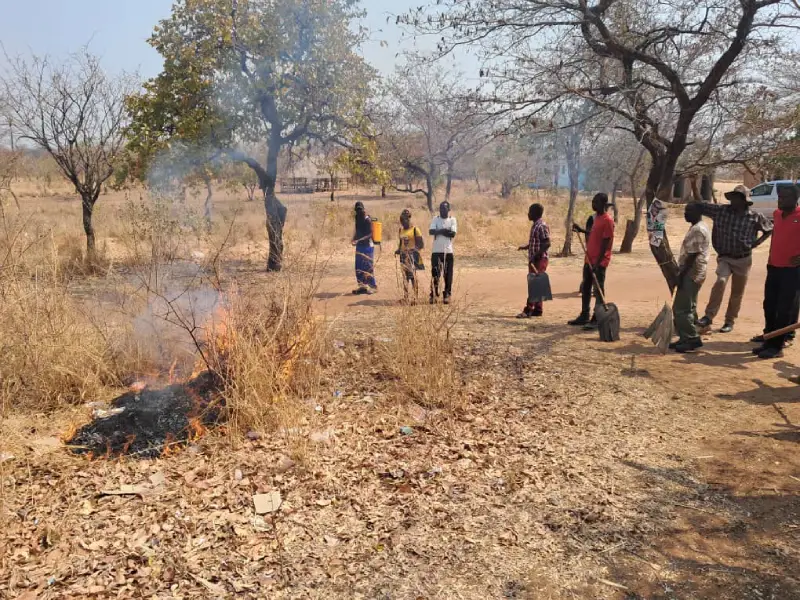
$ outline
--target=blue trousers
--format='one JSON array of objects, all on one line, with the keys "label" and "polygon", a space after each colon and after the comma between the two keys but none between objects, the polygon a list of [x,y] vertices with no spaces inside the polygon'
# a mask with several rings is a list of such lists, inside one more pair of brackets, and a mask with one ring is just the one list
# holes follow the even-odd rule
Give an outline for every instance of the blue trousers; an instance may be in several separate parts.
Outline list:
[{"label": "blue trousers", "polygon": [[357,282],[359,286],[372,287],[374,290],[377,286],[374,274],[374,247],[366,246],[363,247],[357,246],[355,254],[355,270]]}]

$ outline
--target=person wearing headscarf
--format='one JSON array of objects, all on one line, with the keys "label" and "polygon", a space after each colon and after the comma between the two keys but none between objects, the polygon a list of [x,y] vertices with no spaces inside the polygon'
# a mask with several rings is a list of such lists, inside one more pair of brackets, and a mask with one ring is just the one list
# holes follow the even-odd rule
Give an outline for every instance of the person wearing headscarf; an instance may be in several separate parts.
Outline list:
[{"label": "person wearing headscarf", "polygon": [[367,214],[363,203],[359,201],[355,203],[354,211],[355,215],[355,230],[351,243],[355,248],[355,273],[358,286],[352,293],[357,294],[371,294],[377,292],[377,286],[374,274],[374,248],[371,218]]}]

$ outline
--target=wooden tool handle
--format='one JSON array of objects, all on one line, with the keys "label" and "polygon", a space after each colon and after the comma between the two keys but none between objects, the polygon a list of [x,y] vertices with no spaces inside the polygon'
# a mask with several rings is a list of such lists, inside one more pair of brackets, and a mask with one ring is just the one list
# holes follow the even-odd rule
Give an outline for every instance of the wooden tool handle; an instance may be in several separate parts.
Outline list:
[{"label": "wooden tool handle", "polygon": [[794,331],[800,329],[800,323],[796,323],[786,327],[764,334],[764,339],[768,340]]},{"label": "wooden tool handle", "polygon": [[533,271],[533,274],[537,274],[538,276],[538,271],[535,266],[533,262],[528,263]]},{"label": "wooden tool handle", "polygon": [[584,252],[584,257],[589,265],[596,291],[597,291],[599,298],[604,307],[607,308],[607,304],[605,299],[604,294],[599,284],[595,271],[593,267],[588,261],[588,251],[586,247],[583,239],[579,233],[578,237],[579,241]]}]

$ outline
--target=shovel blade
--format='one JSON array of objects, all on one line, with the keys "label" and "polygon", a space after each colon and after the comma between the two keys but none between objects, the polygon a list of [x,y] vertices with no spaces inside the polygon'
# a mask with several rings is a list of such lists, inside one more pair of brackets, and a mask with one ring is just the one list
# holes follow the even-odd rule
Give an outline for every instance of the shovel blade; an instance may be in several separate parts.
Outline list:
[{"label": "shovel blade", "polygon": [[597,305],[595,312],[601,341],[608,342],[618,341],[620,338],[620,317],[618,309],[616,305],[612,303],[604,305]]},{"label": "shovel blade", "polygon": [[528,303],[531,304],[536,302],[549,301],[553,299],[549,277],[546,273],[540,272],[538,273],[529,273],[527,282],[528,284]]}]

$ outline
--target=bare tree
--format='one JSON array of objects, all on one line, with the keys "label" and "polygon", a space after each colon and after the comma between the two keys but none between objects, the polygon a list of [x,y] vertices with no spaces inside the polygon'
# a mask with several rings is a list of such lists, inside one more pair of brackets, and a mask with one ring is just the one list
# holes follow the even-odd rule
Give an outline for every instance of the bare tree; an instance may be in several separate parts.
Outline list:
[{"label": "bare tree", "polygon": [[[549,0],[452,0],[420,8],[400,19],[421,34],[433,34],[439,40],[437,58],[465,45],[479,50],[487,64],[492,64],[492,85],[483,96],[505,110],[529,116],[544,114],[568,98],[582,98],[621,120],[616,126],[631,132],[651,157],[645,192],[648,203],[670,200],[673,182],[683,153],[694,145],[715,146],[715,123],[729,122],[731,99],[771,84],[756,77],[762,68],[792,46],[800,16],[795,0]],[[651,250],[671,288],[677,281],[678,269],[665,234],[651,238]],[[722,155],[703,164],[725,164],[731,159]]]},{"label": "bare tree", "polygon": [[100,66],[98,58],[92,55],[85,48],[58,65],[46,57],[7,59],[9,67],[2,81],[3,94],[7,97],[6,112],[20,140],[27,140],[46,151],[55,161],[63,175],[71,182],[81,199],[84,232],[86,236],[88,257],[92,260],[95,250],[95,233],[92,220],[95,205],[103,185],[114,174],[114,164],[124,146],[126,118],[124,100],[133,89],[133,78],[125,75],[116,79],[109,78]]},{"label": "bare tree", "polygon": [[[399,68],[397,73],[389,82],[386,94],[387,106],[382,117],[384,133],[381,141],[384,146],[384,154],[391,158],[395,177],[406,182],[405,187],[394,186],[400,191],[425,194],[428,210],[433,211],[435,188],[443,177],[445,184],[445,199],[449,200],[452,189],[452,182],[458,166],[467,157],[475,154],[491,140],[491,125],[493,117],[467,94],[454,77],[436,66],[420,64],[410,67]],[[425,188],[414,188],[413,181],[424,181]]]}]

